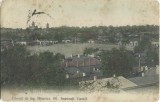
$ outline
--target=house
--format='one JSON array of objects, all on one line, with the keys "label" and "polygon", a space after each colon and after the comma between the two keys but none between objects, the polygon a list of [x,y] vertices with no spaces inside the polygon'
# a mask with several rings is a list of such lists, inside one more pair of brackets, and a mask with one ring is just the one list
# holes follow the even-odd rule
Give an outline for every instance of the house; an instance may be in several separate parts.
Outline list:
[{"label": "house", "polygon": [[104,42],[109,42],[109,40],[108,36],[101,36],[99,35],[97,39],[99,43],[100,41],[101,43]]},{"label": "house", "polygon": [[66,73],[66,77],[67,79],[70,78],[77,78],[79,77],[86,76],[82,74],[86,74],[78,68],[74,67],[68,67],[70,68],[65,68]]},{"label": "house", "polygon": [[34,45],[47,46],[55,44],[59,43],[57,42],[59,41],[46,40],[33,40],[35,41],[28,42],[28,45],[34,46]]},{"label": "house", "polygon": [[58,44],[58,43],[57,39],[56,41],[52,41],[53,44]]},{"label": "house", "polygon": [[152,41],[151,43],[153,47],[158,48],[159,46],[159,41]]},{"label": "house", "polygon": [[127,79],[129,80],[136,84],[138,86],[136,87],[132,87],[124,90],[133,90],[137,88],[142,88],[147,87],[148,88],[153,86],[157,86],[159,83],[159,71],[158,73],[159,67],[155,67],[157,68],[151,68],[147,70],[146,70],[140,74],[142,75],[138,77],[131,78]]},{"label": "house", "polygon": [[74,76],[74,78],[77,77],[89,77],[94,75],[101,76],[102,76],[102,74],[100,70],[100,69],[102,65],[101,61],[98,59],[94,57],[82,56],[78,55],[76,56],[72,56],[64,59],[63,64],[63,66],[67,74],[69,74],[69,76],[73,78]]},{"label": "house", "polygon": [[26,46],[27,44],[27,42],[25,41],[17,41],[16,44],[21,45],[22,45]]},{"label": "house", "polygon": [[1,39],[1,51],[4,51],[4,49],[7,49],[14,46],[15,44],[16,43],[12,40],[6,39]]},{"label": "house", "polygon": [[157,72],[159,68],[158,66],[157,68],[153,68],[149,69],[142,73],[142,76],[130,78],[129,79],[122,77],[124,76],[119,76],[117,78],[114,74],[114,76],[109,78],[105,78],[97,79],[97,77],[95,76],[91,78],[93,79],[89,80],[84,80],[79,82],[80,89],[84,90],[93,91],[109,91],[113,90],[111,91],[122,92],[132,91],[136,90],[135,91],[143,89],[152,89],[153,86],[157,87],[158,90],[159,80],[159,73]]},{"label": "house", "polygon": [[138,46],[138,41],[131,41],[130,40],[129,45],[134,47],[137,46]]},{"label": "house", "polygon": [[76,37],[72,37],[71,40],[71,42],[76,43],[80,43],[81,42],[80,38]]},{"label": "house", "polygon": [[95,57],[95,54],[93,52],[92,54],[88,54],[88,57]]},{"label": "house", "polygon": [[94,57],[82,56],[79,55],[75,56],[69,57],[64,60],[64,63],[66,68],[69,67],[79,67],[90,66],[101,65],[101,61],[98,59]]},{"label": "house", "polygon": [[69,39],[66,39],[62,40],[62,43],[71,43],[71,40]]},{"label": "house", "polygon": [[91,39],[89,40],[88,41],[89,44],[94,44],[95,42],[95,41]]}]

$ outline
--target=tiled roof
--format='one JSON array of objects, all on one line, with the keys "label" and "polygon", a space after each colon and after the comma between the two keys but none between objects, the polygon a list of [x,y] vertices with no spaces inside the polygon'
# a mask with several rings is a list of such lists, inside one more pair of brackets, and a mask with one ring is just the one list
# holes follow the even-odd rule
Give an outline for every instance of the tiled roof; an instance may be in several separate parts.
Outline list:
[{"label": "tiled roof", "polygon": [[79,58],[76,56],[66,58],[66,60],[72,59],[73,60],[81,60],[88,59],[88,57],[87,56],[83,56],[81,54]]}]

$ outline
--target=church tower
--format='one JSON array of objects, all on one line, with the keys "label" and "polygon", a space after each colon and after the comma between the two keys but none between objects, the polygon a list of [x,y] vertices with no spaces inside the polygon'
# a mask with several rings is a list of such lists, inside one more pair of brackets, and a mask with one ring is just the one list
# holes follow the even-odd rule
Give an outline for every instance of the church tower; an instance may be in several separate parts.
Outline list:
[{"label": "church tower", "polygon": [[33,30],[39,27],[37,25],[36,27],[34,20],[31,25],[32,26],[27,27],[31,30]]}]

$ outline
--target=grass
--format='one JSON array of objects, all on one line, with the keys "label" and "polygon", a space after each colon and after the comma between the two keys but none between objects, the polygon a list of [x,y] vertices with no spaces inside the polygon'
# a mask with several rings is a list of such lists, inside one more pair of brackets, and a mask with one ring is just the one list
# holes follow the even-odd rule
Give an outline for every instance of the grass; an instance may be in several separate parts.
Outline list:
[{"label": "grass", "polygon": [[[119,48],[119,45],[99,44],[95,44],[84,43],[80,44],[57,44],[50,46],[28,46],[27,48],[33,53],[38,53],[42,52],[47,51],[55,53],[60,53],[66,56],[67,57],[71,55],[71,54],[75,55],[79,54],[83,54],[84,49],[87,48],[97,48],[105,50],[111,50],[113,48]],[[129,46],[125,47],[129,50],[133,50],[133,48],[131,47],[127,47]]]}]

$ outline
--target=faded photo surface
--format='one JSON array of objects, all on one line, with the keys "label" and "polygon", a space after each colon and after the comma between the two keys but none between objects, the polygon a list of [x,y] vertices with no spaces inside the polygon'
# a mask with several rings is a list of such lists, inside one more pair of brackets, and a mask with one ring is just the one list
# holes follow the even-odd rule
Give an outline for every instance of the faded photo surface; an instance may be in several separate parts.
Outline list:
[{"label": "faded photo surface", "polygon": [[159,98],[159,4],[157,0],[2,0],[1,5],[0,19],[1,25],[1,98],[3,102],[157,102]]}]

